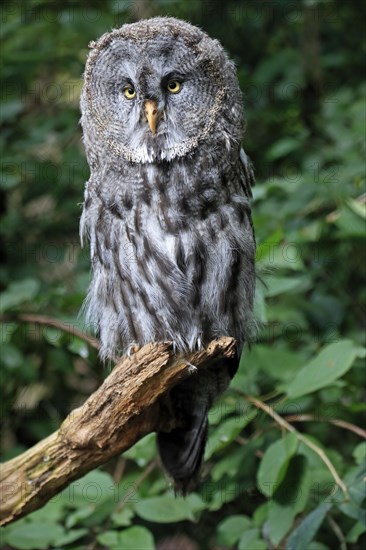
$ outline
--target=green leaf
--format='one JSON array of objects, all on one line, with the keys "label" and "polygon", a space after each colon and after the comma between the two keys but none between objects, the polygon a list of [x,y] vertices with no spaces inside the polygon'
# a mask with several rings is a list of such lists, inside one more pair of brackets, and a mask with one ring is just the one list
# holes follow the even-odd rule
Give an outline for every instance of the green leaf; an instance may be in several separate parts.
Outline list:
[{"label": "green leaf", "polygon": [[219,424],[218,428],[213,433],[209,438],[205,454],[205,460],[207,460],[214,454],[228,446],[236,438],[246,425],[250,423],[252,419],[257,415],[256,410],[246,411],[243,415],[230,418]]},{"label": "green leaf", "polygon": [[60,521],[64,513],[64,509],[65,505],[60,498],[56,495],[41,508],[33,512],[27,516],[27,520],[34,522],[42,522],[46,521],[50,523]]},{"label": "green leaf", "polygon": [[118,548],[126,550],[154,550],[155,548],[154,538],[151,532],[146,528],[142,526],[134,526],[120,532],[118,538]]},{"label": "green leaf", "polygon": [[60,546],[64,546],[69,544],[77,540],[78,540],[88,533],[88,531],[85,527],[80,529],[72,529],[67,532],[59,537],[55,538],[54,543],[54,545]]},{"label": "green leaf", "polygon": [[284,389],[290,398],[296,398],[313,392],[330,385],[349,370],[357,357],[362,357],[364,352],[363,348],[358,347],[350,340],[341,340],[341,341],[328,345],[311,361],[300,370],[293,380]]},{"label": "green leaf", "polygon": [[14,118],[23,111],[24,105],[22,101],[18,99],[11,100],[13,101],[2,102],[0,113],[0,120],[1,124]]},{"label": "green leaf", "polygon": [[276,250],[278,250],[281,242],[283,238],[283,229],[278,229],[257,246],[256,255],[256,264],[273,265]]},{"label": "green leaf", "polygon": [[364,463],[366,456],[366,442],[361,442],[363,443],[358,444],[354,450],[352,454],[355,459],[356,463],[359,465],[363,463]]},{"label": "green leaf", "polygon": [[248,443],[245,447],[241,446],[237,449],[232,450],[231,452],[223,456],[213,467],[211,471],[211,479],[216,482],[220,480],[224,476],[234,477],[241,468],[244,461],[247,455],[247,451]]},{"label": "green leaf", "polygon": [[310,513],[292,533],[288,539],[286,545],[286,550],[308,550],[310,543],[314,538],[327,513],[331,508],[332,504],[323,504]]},{"label": "green leaf", "polygon": [[203,510],[206,506],[199,496],[195,494],[192,494],[185,498],[179,498],[175,497],[171,494],[167,494],[159,497],[146,498],[138,502],[135,506],[136,513],[142,518],[148,521],[159,523],[172,523],[185,520],[189,520],[193,521],[199,516],[199,512]]},{"label": "green leaf", "polygon": [[14,187],[19,183],[21,179],[21,175],[19,174],[15,174],[9,173],[5,170],[4,169],[3,173],[0,178],[0,189],[7,190],[8,190]]},{"label": "green leaf", "polygon": [[114,530],[109,530],[102,533],[97,536],[97,541],[104,546],[108,548],[114,549],[119,548],[119,535],[118,531]]},{"label": "green leaf", "polygon": [[46,550],[51,544],[65,533],[63,528],[57,524],[44,522],[30,522],[26,521],[20,525],[18,521],[11,529],[6,531],[5,542],[16,549],[23,550]]},{"label": "green leaf", "polygon": [[302,258],[302,249],[299,243],[295,241],[283,241],[277,245],[269,243],[267,243],[268,253],[259,264],[260,268],[266,268],[270,270],[283,270],[299,271],[304,269],[304,266]]},{"label": "green leaf", "polygon": [[292,502],[287,505],[283,505],[279,503],[275,500],[271,499],[268,504],[268,525],[270,532],[270,539],[276,547],[290,529],[293,523],[294,518],[296,514]]},{"label": "green leaf", "polygon": [[350,499],[348,502],[343,502],[341,498],[338,499],[338,506],[341,511],[349,517],[356,519],[363,525],[366,526],[366,512],[362,505],[365,498],[365,487],[366,463],[363,461],[360,466],[353,467],[348,471],[344,477],[344,481],[348,488]]},{"label": "green leaf", "polygon": [[266,297],[273,297],[284,293],[288,294],[296,291],[301,292],[308,288],[308,283],[304,277],[284,277],[268,275],[264,279],[267,288],[265,293]]},{"label": "green leaf", "polygon": [[88,358],[89,354],[89,348],[85,341],[82,340],[76,337],[73,337],[72,342],[67,346],[70,351],[78,355],[83,358]]},{"label": "green leaf", "polygon": [[275,142],[273,146],[267,151],[267,156],[268,160],[275,160],[282,157],[287,156],[288,154],[301,147],[301,143],[299,139],[288,137]]},{"label": "green leaf", "polygon": [[228,481],[226,479],[224,483],[218,483],[210,482],[203,487],[205,500],[208,501],[206,505],[207,509],[211,511],[216,511],[222,508],[226,503],[231,502],[237,499],[244,491],[244,487],[237,483],[236,479]]},{"label": "green leaf", "polygon": [[238,541],[241,536],[251,525],[251,520],[247,517],[243,515],[235,515],[227,518],[220,522],[217,529],[217,541],[220,546],[227,546],[231,547]]},{"label": "green leaf", "polygon": [[43,328],[42,335],[43,336],[46,342],[55,347],[60,347],[62,342],[63,336],[64,335],[62,331],[58,329],[47,326]]},{"label": "green leaf", "polygon": [[295,516],[304,509],[307,501],[310,488],[307,472],[307,462],[305,457],[301,455],[294,455],[291,459],[287,469],[286,475],[278,488],[275,492],[272,499],[268,503],[268,525],[270,538],[274,545],[277,546],[290,529],[293,523]]},{"label": "green leaf", "polygon": [[94,507],[93,513],[89,515],[84,519],[82,523],[87,527],[96,526],[96,527],[102,524],[105,520],[110,518],[116,507],[116,502],[114,498],[108,498],[96,503]]},{"label": "green leaf", "polygon": [[126,506],[124,506],[124,508],[120,511],[114,512],[111,517],[113,523],[118,526],[129,526],[131,523],[131,521],[134,516],[134,511],[130,508]]},{"label": "green leaf", "polygon": [[262,459],[257,475],[257,481],[258,487],[263,494],[270,497],[272,496],[284,477],[290,460],[296,451],[298,443],[296,435],[297,434],[291,433],[271,445],[266,451]]},{"label": "green leaf", "polygon": [[40,283],[37,279],[28,278],[21,281],[13,282],[9,286],[5,291],[0,294],[0,312],[6,311],[19,305],[25,302],[31,301],[37,294],[40,288]]},{"label": "green leaf", "polygon": [[124,454],[125,457],[129,459],[134,460],[138,465],[141,468],[145,467],[156,455],[156,441],[155,434],[149,434],[144,437],[126,452]]},{"label": "green leaf", "polygon": [[349,531],[346,536],[346,541],[352,543],[356,543],[361,535],[366,532],[366,526],[361,524],[362,523],[358,522],[354,524],[354,525]]},{"label": "green leaf", "polygon": [[111,499],[115,501],[115,499],[117,492],[117,487],[111,476],[105,472],[99,470],[95,470],[85,475],[84,477],[74,482],[62,492],[64,502],[71,507],[76,507],[80,510],[81,507],[85,507],[92,510],[99,504],[106,500]]},{"label": "green leaf", "polygon": [[347,205],[360,217],[366,220],[366,202],[365,197],[363,194],[362,200],[348,199],[346,201]]},{"label": "green leaf", "polygon": [[256,368],[264,372],[270,376],[283,381],[292,380],[294,376],[302,364],[301,356],[297,353],[293,352],[286,348],[278,348],[273,346],[269,347],[264,345],[258,344],[253,347],[245,357],[248,365],[248,369]]},{"label": "green leaf", "polygon": [[76,510],[68,515],[65,522],[67,528],[69,529],[81,523],[84,523],[84,520],[89,517],[94,513],[95,509],[95,505],[89,505],[85,507],[81,506],[76,508]]},{"label": "green leaf", "polygon": [[[263,285],[258,284],[256,288],[255,295],[253,310],[253,318],[257,320],[258,323],[266,323],[267,321],[266,307],[265,298],[265,289]],[[256,327],[254,327],[254,339],[255,335]]]},{"label": "green leaf", "polygon": [[359,203],[353,200],[348,200],[345,204],[335,216],[335,222],[344,238],[347,236],[364,238],[366,226],[365,225],[365,204]]},{"label": "green leaf", "polygon": [[1,349],[1,360],[2,364],[10,369],[14,369],[18,367],[22,367],[24,364],[24,357],[22,354],[17,348],[10,344],[2,344]]},{"label": "green leaf", "polygon": [[266,543],[260,539],[260,534],[259,529],[255,528],[254,529],[250,529],[244,532],[239,541],[238,550],[265,550],[268,548]]},{"label": "green leaf", "polygon": [[261,504],[256,508],[256,509],[253,514],[253,525],[256,527],[262,527],[267,520],[268,512],[268,508],[269,502],[268,500]]}]

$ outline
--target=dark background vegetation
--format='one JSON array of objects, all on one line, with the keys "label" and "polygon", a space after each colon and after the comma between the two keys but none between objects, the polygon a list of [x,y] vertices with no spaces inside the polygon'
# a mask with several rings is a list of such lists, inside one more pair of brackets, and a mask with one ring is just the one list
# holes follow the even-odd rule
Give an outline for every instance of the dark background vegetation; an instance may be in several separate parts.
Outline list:
[{"label": "dark background vegetation", "polygon": [[[79,249],[78,225],[84,185],[88,175],[78,122],[81,78],[90,40],[121,24],[156,14],[173,15],[191,21],[219,39],[236,63],[244,97],[247,125],[243,145],[255,164],[257,184],[254,190],[253,209],[258,245],[258,291],[256,308],[260,326],[256,342],[244,354],[238,374],[231,387],[210,414],[210,435],[201,487],[185,500],[174,498],[157,464],[154,435],[148,436],[127,453],[75,483],[42,509],[2,530],[2,547],[21,549],[150,548],[186,550],[280,548],[314,550],[360,548],[365,531],[363,471],[365,446],[360,429],[365,409],[363,354],[365,314],[365,251],[364,124],[365,116],[364,43],[365,2],[334,0],[263,1],[163,0],[56,2],[30,1],[6,2],[1,6],[3,49],[1,200],[2,205],[0,282],[2,289],[2,457],[11,458],[57,429],[65,416],[99,386],[107,371],[84,341],[61,329],[22,321],[21,314],[42,315],[66,322],[70,328],[87,329],[78,315],[90,277],[88,250]],[[247,400],[248,393],[259,398],[297,430],[293,434]],[[347,503],[331,472],[308,442],[326,454],[349,490]]]}]

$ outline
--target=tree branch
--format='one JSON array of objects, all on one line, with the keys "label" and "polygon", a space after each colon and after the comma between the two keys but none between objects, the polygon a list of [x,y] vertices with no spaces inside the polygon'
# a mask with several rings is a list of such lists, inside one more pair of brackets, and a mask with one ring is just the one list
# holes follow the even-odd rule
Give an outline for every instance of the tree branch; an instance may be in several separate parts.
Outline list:
[{"label": "tree branch", "polygon": [[290,415],[283,418],[289,422],[327,422],[332,424],[336,426],[350,431],[356,434],[362,438],[366,440],[366,430],[364,430],[358,426],[346,421],[339,419],[330,419],[323,417],[317,417],[316,415],[306,414],[300,415]]},{"label": "tree branch", "polygon": [[0,317],[0,322],[18,322],[33,323],[37,325],[44,325],[58,329],[73,336],[75,336],[84,341],[91,347],[98,350],[99,348],[99,344],[98,340],[87,334],[71,324],[45,315],[21,313],[14,317],[5,315]]},{"label": "tree branch", "polygon": [[226,358],[234,357],[236,351],[234,339],[226,337],[210,342],[207,349],[179,356],[175,355],[171,343],[147,344],[130,358],[124,356],[96,392],[89,397],[83,406],[71,412],[61,426],[59,430],[19,456],[1,465],[0,479],[1,487],[1,507],[0,524],[4,525],[27,514],[40,507],[74,480],[129,448],[146,434],[160,429],[169,430],[175,427],[160,399],[174,385],[188,376],[196,376],[192,371],[192,364],[198,368],[204,368]]},{"label": "tree branch", "polygon": [[341,479],[337,471],[328,457],[325,452],[308,438],[300,433],[282,417],[275,412],[272,408],[253,396],[242,394],[246,400],[265,412],[274,419],[276,423],[286,430],[295,434],[298,440],[311,449],[317,454],[330,471],[336,483],[340,488],[344,494],[345,502],[349,502],[349,497],[348,488]]}]

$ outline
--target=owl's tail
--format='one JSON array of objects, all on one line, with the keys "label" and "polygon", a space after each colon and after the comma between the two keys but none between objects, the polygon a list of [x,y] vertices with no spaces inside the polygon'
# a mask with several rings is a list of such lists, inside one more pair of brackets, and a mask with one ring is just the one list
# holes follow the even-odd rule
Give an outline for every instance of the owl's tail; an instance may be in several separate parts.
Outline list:
[{"label": "owl's tail", "polygon": [[216,365],[212,368],[204,369],[193,375],[188,379],[174,387],[170,393],[170,409],[174,416],[177,427],[169,432],[159,432],[157,440],[162,465],[174,482],[175,493],[185,495],[196,488],[198,483],[207,439],[208,425],[208,412],[214,400],[226,389],[238,367],[238,357]]},{"label": "owl's tail", "polygon": [[[162,465],[174,482],[174,489],[177,494],[185,495],[194,489],[198,482],[207,438],[208,424],[208,408],[201,403],[197,404],[191,403],[192,406],[185,410],[181,408],[182,401],[189,405],[185,395],[178,396],[178,392],[174,392],[175,404],[179,403],[179,420],[181,427],[176,428],[169,432],[159,432],[157,440]],[[180,397],[184,398],[178,403]]]}]

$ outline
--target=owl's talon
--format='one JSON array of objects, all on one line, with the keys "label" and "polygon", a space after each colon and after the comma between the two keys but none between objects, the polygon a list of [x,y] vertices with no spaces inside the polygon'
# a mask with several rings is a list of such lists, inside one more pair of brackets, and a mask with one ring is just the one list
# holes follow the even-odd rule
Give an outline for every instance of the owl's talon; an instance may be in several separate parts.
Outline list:
[{"label": "owl's talon", "polygon": [[189,374],[195,374],[198,370],[196,366],[192,364],[187,361],[186,362],[187,367],[188,365],[188,370]]},{"label": "owl's talon", "polygon": [[128,346],[126,354],[129,359],[131,359],[131,355],[138,352],[140,348],[140,346],[136,343],[132,343]]}]

